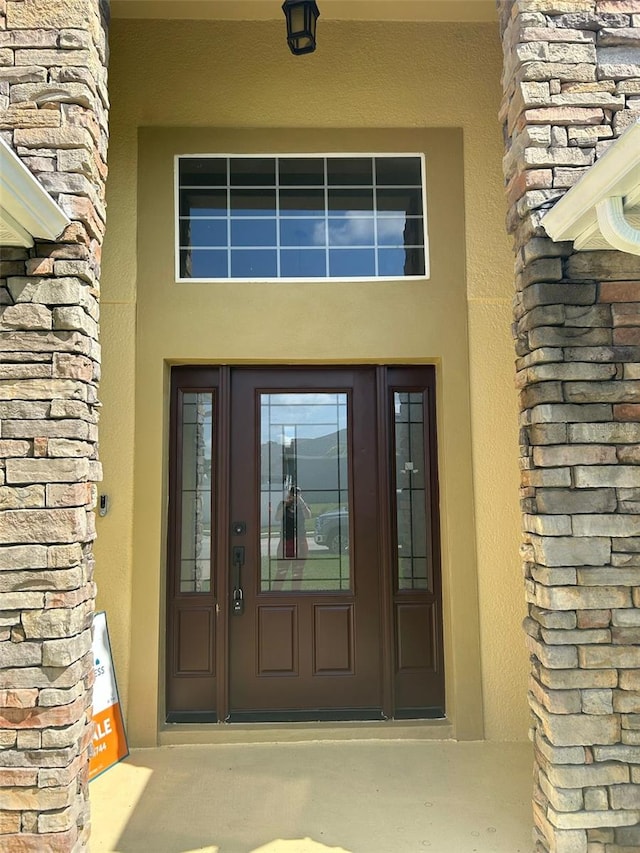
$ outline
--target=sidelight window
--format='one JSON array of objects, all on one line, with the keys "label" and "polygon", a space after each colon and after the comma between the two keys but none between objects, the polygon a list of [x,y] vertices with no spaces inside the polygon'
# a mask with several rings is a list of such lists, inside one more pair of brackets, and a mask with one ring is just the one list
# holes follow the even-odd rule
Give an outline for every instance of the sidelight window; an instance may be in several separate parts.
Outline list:
[{"label": "sidelight window", "polygon": [[398,549],[396,582],[399,590],[433,589],[429,516],[430,503],[428,491],[429,485],[428,454],[426,444],[425,391],[401,392],[396,391],[393,398],[394,406],[394,430],[396,485],[395,491],[397,544]]},{"label": "sidelight window", "polygon": [[177,207],[177,276],[178,280],[381,279],[428,278],[428,250],[423,156],[418,154],[267,157],[185,156],[177,158],[176,183]]},{"label": "sidelight window", "polygon": [[213,427],[213,396],[211,392],[186,392],[181,395],[181,421],[180,425],[181,453],[180,465],[181,477],[180,497],[181,509],[180,550],[180,593],[199,593],[211,591],[211,541],[212,457]]}]

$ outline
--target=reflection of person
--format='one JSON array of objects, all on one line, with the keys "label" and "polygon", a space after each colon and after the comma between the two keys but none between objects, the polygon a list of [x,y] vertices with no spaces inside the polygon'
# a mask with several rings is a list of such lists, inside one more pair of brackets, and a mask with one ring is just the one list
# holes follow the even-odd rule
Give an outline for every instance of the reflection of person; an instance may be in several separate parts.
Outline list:
[{"label": "reflection of person", "polygon": [[301,589],[304,562],[308,554],[308,544],[306,536],[305,520],[311,518],[311,510],[302,497],[301,489],[292,486],[288,492],[286,500],[280,502],[276,511],[276,520],[281,521],[281,537],[277,547],[278,564],[274,582],[274,589],[282,589],[289,570],[291,568],[292,589]]}]

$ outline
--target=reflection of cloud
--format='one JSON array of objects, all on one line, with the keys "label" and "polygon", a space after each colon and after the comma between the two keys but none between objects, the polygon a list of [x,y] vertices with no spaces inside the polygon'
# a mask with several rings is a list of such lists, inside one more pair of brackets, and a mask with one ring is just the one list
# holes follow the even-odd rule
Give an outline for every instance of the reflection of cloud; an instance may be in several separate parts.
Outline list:
[{"label": "reflection of cloud", "polygon": [[384,242],[387,243],[392,242],[400,245],[404,245],[404,228],[405,224],[404,217],[397,217],[399,218],[378,219],[378,243]]},{"label": "reflection of cloud", "polygon": [[325,222],[319,222],[314,224],[312,237],[312,241],[314,245],[319,246],[325,246]]},{"label": "reflection of cloud", "polygon": [[[343,219],[329,219],[329,246],[354,246],[373,245],[375,236],[373,216],[363,217],[362,211],[346,211]],[[378,243],[403,245],[404,239],[404,216],[387,218],[377,218],[377,225]],[[324,223],[320,222],[314,226],[313,241],[314,245],[325,246],[325,228]]]},{"label": "reflection of cloud", "polygon": [[346,427],[347,411],[347,395],[343,393],[291,393],[262,395],[261,435],[263,444],[269,441],[276,441],[287,446],[293,438],[301,439],[315,438],[331,434]]},{"label": "reflection of cloud", "polygon": [[350,246],[367,244],[372,245],[374,242],[374,222],[372,218],[366,218],[358,217],[356,212],[347,210],[345,219],[337,221],[332,219],[329,223],[329,244],[336,246]]}]

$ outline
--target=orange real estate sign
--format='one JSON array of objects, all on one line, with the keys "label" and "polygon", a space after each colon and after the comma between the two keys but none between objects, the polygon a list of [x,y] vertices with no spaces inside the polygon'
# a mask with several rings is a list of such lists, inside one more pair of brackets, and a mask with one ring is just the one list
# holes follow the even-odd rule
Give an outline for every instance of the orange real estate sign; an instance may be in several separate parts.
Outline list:
[{"label": "orange real estate sign", "polygon": [[93,632],[93,648],[95,680],[93,691],[93,720],[94,724],[93,743],[93,755],[90,760],[89,771],[89,779],[91,780],[128,755],[128,749],[113,666],[105,611],[100,611],[94,615]]}]

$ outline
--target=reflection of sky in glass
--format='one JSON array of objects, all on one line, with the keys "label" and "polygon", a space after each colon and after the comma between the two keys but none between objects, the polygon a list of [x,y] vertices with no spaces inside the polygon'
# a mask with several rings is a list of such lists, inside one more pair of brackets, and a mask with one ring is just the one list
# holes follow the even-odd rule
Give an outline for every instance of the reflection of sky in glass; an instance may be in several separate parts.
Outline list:
[{"label": "reflection of sky in glass", "polygon": [[406,222],[405,215],[397,217],[387,218],[379,217],[377,221],[377,236],[379,245],[391,246],[390,245],[404,247],[404,231]]},{"label": "reflection of sky in glass", "polygon": [[[372,217],[363,217],[360,211],[345,211],[343,219],[329,218],[329,246],[375,246],[376,230],[376,220]],[[404,246],[404,233],[405,221],[404,217],[377,218],[377,230],[378,244]]]},{"label": "reflection of sky in glass", "polygon": [[190,245],[194,247],[222,247],[226,248],[228,239],[227,234],[227,223],[225,219],[197,219],[191,221],[189,229],[181,239],[181,245],[189,245],[188,237],[190,236]]},{"label": "reflection of sky in glass", "polygon": [[231,252],[231,276],[235,278],[276,277],[277,273],[277,254],[276,250],[243,250],[239,249]]},{"label": "reflection of sky in glass", "polygon": [[[375,258],[378,264],[377,274],[381,276],[404,277],[407,260],[407,251],[403,248],[358,249],[337,248],[329,252],[329,274],[335,277],[351,278],[375,275]],[[324,277],[326,273],[326,251],[322,249],[282,249],[280,255],[280,278],[305,278]],[[203,249],[181,251],[181,266],[183,277],[202,278],[228,278],[228,254],[227,250]],[[242,278],[277,277],[277,250],[239,249],[231,252],[231,278]],[[424,269],[423,253],[419,248],[414,272],[419,272]]]},{"label": "reflection of sky in glass", "polygon": [[324,220],[319,221],[317,220],[300,218],[302,219],[282,219],[280,222],[280,241],[282,246],[292,247],[315,246],[326,246],[326,225]]},{"label": "reflection of sky in glass", "polygon": [[231,240],[232,246],[268,246],[272,247],[276,245],[276,224],[275,220],[237,220],[231,219]]},{"label": "reflection of sky in glass", "polygon": [[280,272],[280,276],[286,278],[301,278],[324,277],[326,274],[326,253],[324,249],[317,250],[301,249],[282,249],[280,255],[281,261]]},{"label": "reflection of sky in glass", "polygon": [[346,428],[347,418],[346,394],[304,394],[293,393],[289,394],[261,394],[262,426],[262,442],[271,441],[287,444],[291,439],[317,438]]},{"label": "reflection of sky in glass", "polygon": [[349,277],[358,275],[372,277],[375,275],[375,251],[372,249],[343,249],[339,250],[331,250],[329,254],[329,267],[330,275],[334,277]]},{"label": "reflection of sky in glass", "polygon": [[378,273],[382,276],[402,276],[404,272],[404,268],[406,259],[406,251],[402,248],[397,249],[389,249],[379,250],[378,255]]},{"label": "reflection of sky in glass", "polygon": [[[361,211],[346,211],[343,218],[328,218],[328,237],[330,246],[356,247],[361,246],[374,246],[377,238],[377,245],[404,247],[405,217],[384,217],[362,216]],[[280,219],[280,245],[284,247],[323,247],[327,245],[327,223],[323,220],[304,218]],[[197,247],[227,247],[227,220],[198,218],[182,222],[181,245]],[[277,243],[276,219],[231,219],[231,246],[265,246],[275,247]]]},{"label": "reflection of sky in glass", "polygon": [[228,253],[226,249],[222,250],[201,250],[196,249],[181,252],[183,269],[187,265],[187,258],[190,262],[190,275],[194,278],[227,278],[228,274]]},{"label": "reflection of sky in glass", "polygon": [[[286,158],[212,158],[212,186],[206,186],[206,158],[186,159],[179,165],[184,184],[180,191],[180,275],[189,278],[341,278],[400,277],[424,274],[425,260],[420,157],[396,155],[392,157]],[[235,179],[229,187],[219,186],[228,165]],[[285,186],[274,186],[275,175],[286,176]],[[326,187],[319,186],[325,168],[330,179]],[[220,247],[220,253],[207,251]],[[224,247],[230,251],[224,258]]]},{"label": "reflection of sky in glass", "polygon": [[374,246],[375,238],[374,217],[365,218],[356,216],[353,212],[347,212],[348,219],[329,219],[329,246]]}]

